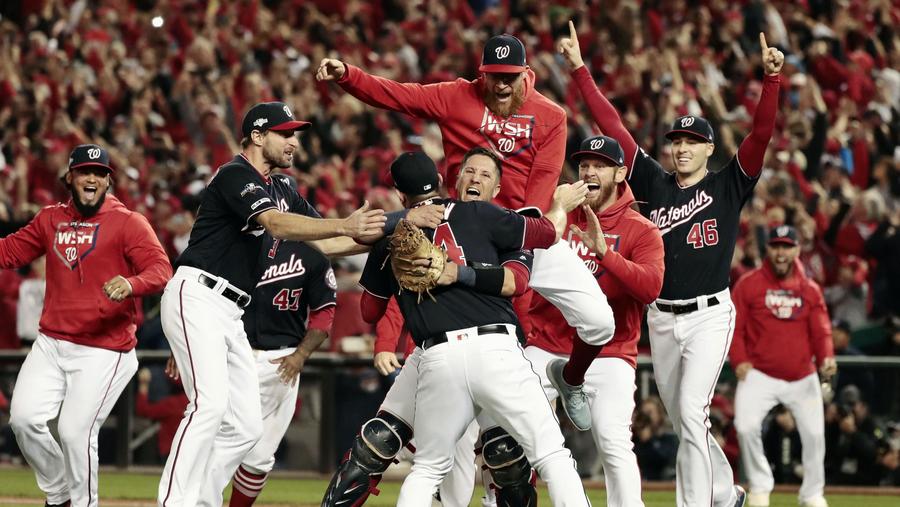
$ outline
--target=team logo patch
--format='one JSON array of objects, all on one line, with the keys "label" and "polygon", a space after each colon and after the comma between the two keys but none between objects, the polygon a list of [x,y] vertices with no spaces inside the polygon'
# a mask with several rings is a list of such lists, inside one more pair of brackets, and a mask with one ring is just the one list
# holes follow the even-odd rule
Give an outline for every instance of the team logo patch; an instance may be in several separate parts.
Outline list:
[{"label": "team logo patch", "polygon": [[253,183],[247,183],[240,193],[240,196],[243,197],[250,193],[255,193],[258,191],[265,191],[260,185]]},{"label": "team logo patch", "polygon": [[479,131],[489,143],[491,149],[503,159],[515,156],[532,146],[532,136],[536,118],[532,115],[512,115],[508,118],[500,118],[494,115],[486,106]]},{"label": "team logo patch", "polygon": [[685,117],[680,120],[681,127],[684,128],[691,126],[694,122],[695,121],[694,117],[690,116],[686,117]]},{"label": "team logo patch", "polygon": [[767,289],[765,297],[765,305],[772,313],[776,318],[784,320],[793,320],[797,318],[803,306],[803,299],[799,296],[794,294],[794,291],[783,289]]},{"label": "team logo patch", "polygon": [[498,59],[504,59],[508,57],[510,53],[510,47],[509,45],[506,45],[495,48],[495,52]]},{"label": "team logo patch", "polygon": [[253,125],[257,127],[260,127],[268,122],[268,119],[266,118],[259,118],[253,122]]},{"label": "team logo patch", "polygon": [[89,158],[89,159],[93,160],[99,158],[101,154],[101,150],[98,148],[92,148],[87,150],[87,154]]},{"label": "team logo patch", "polygon": [[590,149],[593,150],[597,150],[601,149],[604,145],[605,143],[605,139],[596,139],[590,142]]},{"label": "team logo patch", "polygon": [[293,115],[290,109],[287,105],[283,105],[283,110],[288,117],[293,118]]},{"label": "team logo patch", "polygon": [[[583,243],[580,237],[570,232],[568,232],[568,243],[575,252],[584,262],[586,266],[594,276],[598,278],[605,273],[605,269],[600,266],[595,253]],[[617,234],[608,234],[604,233],[604,237],[609,251],[619,251],[621,236]]]},{"label": "team logo patch", "polygon": [[325,276],[325,282],[329,289],[336,291],[337,289],[336,277],[332,268],[329,268]]},{"label": "team logo patch", "polygon": [[82,260],[88,256],[95,249],[100,225],[95,223],[77,222],[65,222],[57,225],[54,237],[53,251],[56,255],[70,270],[74,270]]}]

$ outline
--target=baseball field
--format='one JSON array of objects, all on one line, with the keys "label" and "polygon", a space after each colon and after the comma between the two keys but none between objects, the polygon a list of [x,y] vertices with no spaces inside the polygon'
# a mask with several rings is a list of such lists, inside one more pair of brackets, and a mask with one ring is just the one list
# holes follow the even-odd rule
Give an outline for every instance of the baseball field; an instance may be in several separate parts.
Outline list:
[{"label": "baseball field", "polygon": [[[102,505],[109,507],[123,507],[154,506],[159,473],[131,473],[104,471],[101,478],[100,488]],[[302,507],[318,506],[328,482],[324,479],[304,478],[282,478],[276,477],[269,480],[263,493],[256,505],[263,507],[285,506]],[[0,472],[0,506],[13,507],[43,505],[43,499],[30,470],[18,468],[2,468]],[[854,494],[838,494],[830,490],[825,490],[830,507],[895,507],[900,505],[900,491],[873,490],[867,494],[861,491]],[[395,506],[400,482],[384,482],[380,485],[381,495],[371,498],[365,505],[373,507]],[[658,490],[655,484],[652,490],[645,491],[644,500],[647,507],[674,506],[675,495],[673,490]],[[772,498],[771,507],[792,507],[797,505],[795,492],[775,493]],[[605,506],[605,493],[598,485],[587,489],[592,505]],[[546,488],[541,488],[541,505],[549,505]],[[481,505],[476,499],[470,505],[475,506]]]}]

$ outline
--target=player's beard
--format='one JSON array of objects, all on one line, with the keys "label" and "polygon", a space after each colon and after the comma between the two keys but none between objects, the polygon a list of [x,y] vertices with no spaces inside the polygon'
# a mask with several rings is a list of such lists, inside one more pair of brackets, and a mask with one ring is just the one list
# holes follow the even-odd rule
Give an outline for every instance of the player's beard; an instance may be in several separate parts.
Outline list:
[{"label": "player's beard", "polygon": [[70,190],[74,206],[84,218],[90,218],[96,214],[102,206],[105,201],[105,197],[108,191],[109,190],[104,191],[98,198],[96,203],[92,205],[87,204],[81,201],[76,190],[70,186]]},{"label": "player's beard", "polygon": [[599,211],[601,206],[616,192],[617,184],[614,182],[607,184],[601,182],[599,192],[595,198],[586,200],[586,202],[591,209],[596,212]]},{"label": "player's beard", "polygon": [[502,104],[497,99],[493,89],[485,87],[483,95],[483,99],[487,107],[495,114],[501,117],[508,117],[516,113],[525,102],[525,86],[523,84],[514,88],[509,102]]},{"label": "player's beard", "polygon": [[264,148],[262,153],[265,161],[270,164],[273,168],[275,167],[283,169],[291,167],[293,162],[292,157],[285,159],[283,150],[279,151],[272,149]]}]

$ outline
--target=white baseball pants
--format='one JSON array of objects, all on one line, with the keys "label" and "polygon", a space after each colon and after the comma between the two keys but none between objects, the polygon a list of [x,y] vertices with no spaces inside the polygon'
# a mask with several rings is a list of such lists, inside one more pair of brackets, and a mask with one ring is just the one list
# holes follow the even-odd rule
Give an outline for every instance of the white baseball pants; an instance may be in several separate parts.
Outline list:
[{"label": "white baseball pants", "polygon": [[561,311],[569,326],[576,329],[578,336],[585,342],[591,345],[603,345],[613,338],[615,327],[615,322],[612,310],[596,279],[579,256],[574,252],[566,241],[561,240],[547,249],[535,249],[531,277],[528,285]]},{"label": "white baseball pants", "polygon": [[[462,437],[457,442],[453,455],[452,469],[440,484],[441,504],[445,507],[468,507],[473,494],[476,471],[475,455],[474,450],[480,433],[478,423],[473,421]],[[406,359],[402,368],[379,408],[401,419],[413,429],[416,416],[415,396],[418,383],[419,365],[423,351],[419,346]],[[414,433],[413,446],[417,445]],[[493,499],[493,495],[489,492],[489,496]]]},{"label": "white baseball pants", "polygon": [[[585,375],[585,385],[592,417],[592,433],[603,466],[607,492],[607,505],[611,507],[643,507],[641,496],[641,477],[633,447],[631,426],[635,403],[634,398],[635,386],[635,369],[622,359],[609,357],[599,357],[592,362]],[[553,354],[538,347],[527,346],[524,353],[540,377],[542,386],[547,397],[553,401],[559,395],[546,376],[546,364],[555,359],[569,359],[566,355]]]},{"label": "white baseball pants", "polygon": [[429,507],[434,493],[453,465],[454,448],[473,420],[484,415],[501,424],[522,446],[528,459],[548,485],[552,504],[556,506],[590,506],[570,452],[565,447],[559,424],[535,374],[525,358],[513,329],[510,325],[508,333],[481,335],[473,328],[459,330],[448,333],[449,341],[423,351],[418,367],[419,371],[414,428],[417,444],[412,471],[402,485],[398,502],[400,507]]},{"label": "white baseball pants", "polygon": [[262,425],[258,381],[254,358],[241,321],[243,311],[233,302],[197,281],[201,270],[181,266],[166,286],[161,303],[161,318],[164,331],[178,365],[179,373],[189,402],[176,434],[159,484],[158,503],[162,507],[191,506],[222,506],[222,493],[241,461],[261,437]]},{"label": "white baseball pants", "polygon": [[735,425],[740,442],[742,462],[749,481],[750,491],[754,493],[771,493],[774,487],[773,475],[765,455],[761,435],[763,420],[771,409],[781,402],[791,411],[796,422],[802,445],[803,481],[799,491],[799,504],[823,497],[825,484],[824,463],[825,452],[824,415],[821,387],[817,374],[813,373],[797,381],[786,381],[769,376],[759,370],[751,369],[744,380],[738,383],[735,401]]},{"label": "white baseball pants", "polygon": [[[11,400],[10,424],[25,458],[34,471],[39,488],[45,493],[48,504],[61,504],[70,499],[72,506],[94,507],[98,505],[98,433],[118,398],[137,369],[138,363],[134,351],[120,352],[77,344],[48,337],[39,333],[19,372]],[[59,443],[52,437],[47,424],[59,414],[58,425]]]},{"label": "white baseball pants", "polygon": [[[660,395],[680,441],[676,462],[676,502],[679,507],[694,507],[698,506],[731,507],[736,499],[734,489],[732,470],[724,453],[710,432],[709,413],[710,403],[732,339],[735,321],[735,309],[727,289],[714,295],[720,303],[707,307],[707,296],[699,297],[699,310],[679,315],[658,310],[655,303],[650,304],[647,318],[649,327],[654,375]],[[687,304],[695,300],[659,300],[658,302],[677,305]]]}]

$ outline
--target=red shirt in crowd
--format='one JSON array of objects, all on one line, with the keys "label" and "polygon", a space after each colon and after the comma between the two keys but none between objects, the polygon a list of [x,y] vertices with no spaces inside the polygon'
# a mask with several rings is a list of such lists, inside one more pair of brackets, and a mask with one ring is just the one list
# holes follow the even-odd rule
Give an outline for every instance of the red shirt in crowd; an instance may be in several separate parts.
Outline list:
[{"label": "red shirt in crowd", "polygon": [[160,426],[157,438],[160,456],[166,457],[170,452],[175,433],[184,415],[185,409],[189,401],[183,390],[154,402],[150,402],[147,394],[139,391],[137,395],[135,409],[138,416],[158,421]]},{"label": "red shirt in crowd", "polygon": [[735,366],[748,361],[757,369],[769,376],[786,381],[798,380],[815,372],[814,357],[816,366],[820,366],[825,358],[834,356],[830,321],[822,292],[818,284],[806,277],[802,265],[797,261],[789,275],[784,279],[778,279],[770,263],[767,259],[763,265],[747,274],[736,283],[732,291],[732,298],[736,308],[737,316],[733,340],[729,355],[730,363]]},{"label": "red shirt in crowd", "polygon": [[[609,249],[602,259],[598,260],[595,253],[587,248],[577,236],[569,235],[570,244],[596,278],[613,311],[615,323],[615,333],[612,340],[603,347],[598,357],[620,357],[635,367],[644,306],[657,298],[662,287],[664,268],[664,252],[661,234],[656,226],[631,207],[636,200],[626,182],[619,185],[619,197],[613,205],[597,215]],[[530,314],[532,330],[527,343],[552,353],[569,355],[576,332],[574,328],[569,327],[560,311],[538,294],[534,294]],[[568,215],[568,225],[574,224],[587,231],[587,218],[579,207]]]},{"label": "red shirt in crowd", "polygon": [[565,111],[534,89],[535,74],[529,69],[525,79],[525,100],[520,109],[508,118],[499,117],[488,109],[482,97],[484,85],[483,77],[472,81],[462,79],[434,84],[402,83],[371,75],[352,65],[346,64],[346,72],[338,83],[346,91],[358,99],[370,105],[436,121],[441,129],[444,153],[447,161],[446,184],[451,196],[455,197],[455,186],[462,157],[470,149],[477,146],[489,148],[503,159],[503,170],[501,190],[494,202],[501,207],[516,209],[529,205],[538,207],[547,212],[564,162],[567,131]]},{"label": "red shirt in crowd", "polygon": [[[27,226],[0,241],[0,268],[9,269],[26,265],[46,253],[46,295],[40,323],[40,332],[50,337],[83,345],[119,351],[134,349],[138,297],[159,292],[173,274],[169,260],[145,217],[129,210],[113,196],[107,195],[104,203],[93,217],[83,218],[71,202],[44,207]],[[132,297],[120,302],[111,301],[102,290],[102,285],[117,275],[125,277],[132,287]]]}]

